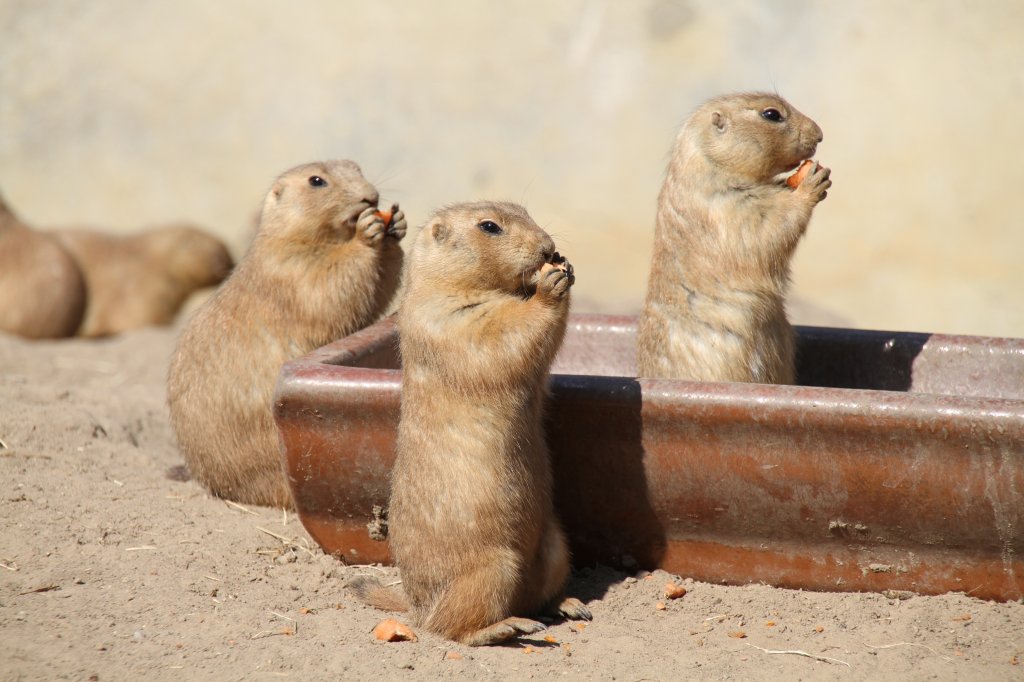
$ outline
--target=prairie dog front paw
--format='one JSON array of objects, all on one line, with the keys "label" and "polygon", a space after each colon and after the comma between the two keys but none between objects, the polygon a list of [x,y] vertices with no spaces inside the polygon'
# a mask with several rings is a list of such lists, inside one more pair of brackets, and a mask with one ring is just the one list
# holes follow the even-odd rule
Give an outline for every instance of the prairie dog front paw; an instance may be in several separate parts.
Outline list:
[{"label": "prairie dog front paw", "polygon": [[376,245],[380,243],[387,232],[387,227],[383,216],[373,207],[367,207],[360,215],[357,221],[356,228],[357,235],[367,243],[371,245]]},{"label": "prairie dog front paw", "polygon": [[827,195],[827,190],[831,187],[832,183],[830,176],[830,169],[823,166],[814,161],[812,166],[807,167],[806,174],[795,191],[799,194],[806,196],[815,204],[825,199]]},{"label": "prairie dog front paw", "polygon": [[571,264],[563,257],[556,253],[551,262],[545,264],[541,267],[537,289],[537,294],[559,300],[565,297],[575,281],[574,270]]},{"label": "prairie dog front paw", "polygon": [[386,215],[387,235],[396,241],[400,241],[405,236],[407,229],[407,222],[404,213],[399,207],[399,203],[393,203],[389,212],[379,212],[383,215]]}]

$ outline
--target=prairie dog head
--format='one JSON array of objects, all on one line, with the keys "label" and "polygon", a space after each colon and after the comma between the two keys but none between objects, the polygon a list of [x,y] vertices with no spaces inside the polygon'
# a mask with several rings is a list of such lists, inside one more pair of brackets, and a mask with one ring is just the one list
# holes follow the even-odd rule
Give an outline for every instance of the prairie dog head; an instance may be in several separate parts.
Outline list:
[{"label": "prairie dog head", "polygon": [[770,182],[776,175],[792,169],[804,160],[812,157],[823,136],[819,126],[779,96],[767,93],[742,93],[722,96],[705,102],[688,120],[680,133],[679,142],[691,146],[684,152],[692,156],[703,156],[711,165],[712,169],[743,182],[760,183]]},{"label": "prairie dog head", "polygon": [[276,242],[285,242],[294,248],[303,245],[312,247],[349,241],[353,238],[358,217],[367,207],[376,207],[379,200],[378,190],[364,178],[358,164],[348,160],[332,160],[302,165],[291,169],[279,176],[266,196],[261,217],[260,236]]},{"label": "prairie dog head", "polygon": [[410,281],[443,282],[446,288],[464,291],[482,291],[497,290],[528,295],[535,286],[538,273],[544,263],[550,262],[555,253],[555,244],[551,237],[537,225],[522,206],[505,202],[477,202],[452,205],[438,210],[422,228],[414,244],[408,263]]}]

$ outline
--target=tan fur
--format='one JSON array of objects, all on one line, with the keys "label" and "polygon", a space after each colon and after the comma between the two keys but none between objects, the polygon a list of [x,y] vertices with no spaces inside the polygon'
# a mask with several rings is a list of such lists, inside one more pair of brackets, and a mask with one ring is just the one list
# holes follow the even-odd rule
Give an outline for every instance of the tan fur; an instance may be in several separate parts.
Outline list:
[{"label": "tan fur", "polygon": [[33,229],[21,221],[0,197],[0,331],[32,339],[61,338],[74,335],[83,317],[87,299],[85,281],[77,263],[53,236]]},{"label": "tan fur", "polygon": [[[280,462],[278,439],[272,417],[272,394],[282,364],[374,322],[390,303],[399,283],[403,255],[398,243],[406,229],[404,214],[397,209],[390,228],[375,213],[379,194],[352,161],[332,161],[298,166],[279,177],[265,199],[258,235],[234,271],[184,328],[169,370],[168,399],[174,431],[192,474],[216,495],[245,503],[290,506],[291,498]],[[311,186],[313,176],[323,179],[327,186]]]},{"label": "tan fur", "polygon": [[[775,94],[756,93],[728,95],[705,102],[684,124],[676,140],[666,179],[659,196],[653,257],[646,300],[639,323],[638,358],[640,376],[716,381],[794,383],[794,339],[784,308],[791,257],[808,224],[814,206],[826,196],[831,171],[816,165],[796,190],[788,189],[779,176],[812,156],[823,135],[816,124]],[[771,107],[783,115],[783,122],[767,121],[761,114]]]},{"label": "tan fur", "polygon": [[365,576],[361,576],[348,583],[347,587],[354,592],[357,597],[366,603],[379,609],[386,611],[406,612],[410,610],[410,606],[403,593],[382,585],[378,579]]},{"label": "tan fur", "polygon": [[228,276],[234,264],[224,242],[191,225],[167,225],[131,235],[114,235],[86,229],[66,229],[55,232],[63,245],[73,254],[85,275],[89,296],[85,317],[78,331],[79,336],[95,337],[116,334],[150,325],[167,325],[173,321],[189,296],[197,290],[219,284]]},{"label": "tan fur", "polygon": [[[407,602],[417,623],[446,637],[472,645],[492,644],[544,626],[522,617],[552,607],[574,617],[590,617],[587,609],[575,599],[557,603],[569,574],[569,556],[563,532],[553,512],[551,470],[541,422],[549,369],[566,329],[572,271],[555,253],[555,244],[519,205],[486,202],[456,205],[437,212],[420,233],[409,257],[405,294],[398,315],[403,371],[403,394],[389,515],[389,538]],[[490,235],[479,228],[483,221],[493,221],[503,232]],[[391,598],[378,592],[372,602],[380,606]]]}]

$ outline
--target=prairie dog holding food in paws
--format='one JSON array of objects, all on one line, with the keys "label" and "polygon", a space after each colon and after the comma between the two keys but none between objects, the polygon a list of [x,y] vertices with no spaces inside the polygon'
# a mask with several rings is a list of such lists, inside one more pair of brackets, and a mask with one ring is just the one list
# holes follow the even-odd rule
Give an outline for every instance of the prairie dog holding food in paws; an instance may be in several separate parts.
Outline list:
[{"label": "prairie dog holding food in paws", "polygon": [[638,363],[640,376],[709,381],[731,381],[789,384],[794,382],[794,336],[784,308],[791,258],[817,203],[824,199],[831,184],[829,169],[814,163],[795,190],[778,177],[812,156],[823,137],[820,127],[779,96],[763,93],[725,95],[706,102],[686,121],[676,139],[665,182],[659,196],[653,257],[647,293],[638,328]]},{"label": "prairie dog holding food in paws", "polygon": [[282,364],[373,323],[386,309],[398,288],[403,258],[399,242],[407,230],[404,215],[395,204],[388,221],[376,210],[380,195],[352,161],[329,161],[296,167],[279,176],[266,197],[256,238],[230,276],[185,325],[169,369],[168,398],[173,428],[191,473],[217,496],[251,504],[291,506],[291,496],[280,461],[278,436],[272,417],[272,396]]},{"label": "prairie dog holding food in paws", "polygon": [[402,577],[402,594],[366,580],[352,586],[370,604],[391,609],[410,608],[417,623],[448,638],[470,645],[495,644],[544,627],[526,616],[547,611],[575,618],[591,618],[588,609],[576,599],[561,599],[570,569],[566,539],[553,510],[551,469],[542,424],[549,369],[565,333],[573,274],[571,266],[556,253],[554,241],[516,204],[483,202],[455,205],[438,211],[420,232],[409,257],[406,288],[398,316],[403,372],[402,406],[389,512],[389,541]]}]

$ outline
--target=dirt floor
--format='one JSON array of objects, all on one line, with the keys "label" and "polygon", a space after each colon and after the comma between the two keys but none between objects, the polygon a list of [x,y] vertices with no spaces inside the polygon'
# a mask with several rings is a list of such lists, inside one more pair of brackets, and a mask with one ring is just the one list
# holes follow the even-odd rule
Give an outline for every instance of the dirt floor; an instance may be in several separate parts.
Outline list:
[{"label": "dirt floor", "polygon": [[[588,603],[595,619],[584,627],[556,621],[546,631],[507,646],[473,650],[419,631],[418,642],[379,643],[370,632],[385,616],[357,603],[342,586],[351,577],[366,573],[395,576],[393,569],[345,566],[318,550],[294,515],[267,508],[245,508],[215,499],[186,477],[172,438],[165,406],[165,373],[176,330],[147,330],[104,341],[28,342],[0,335],[0,679],[150,680],[377,679],[584,679],[609,680],[1024,679],[1024,605],[983,602],[960,594],[894,600],[875,594],[808,593],[755,585],[733,587],[699,583],[660,572],[630,576],[601,567],[578,572],[568,590]],[[689,590],[681,599],[665,599],[665,583],[678,582]]]}]

